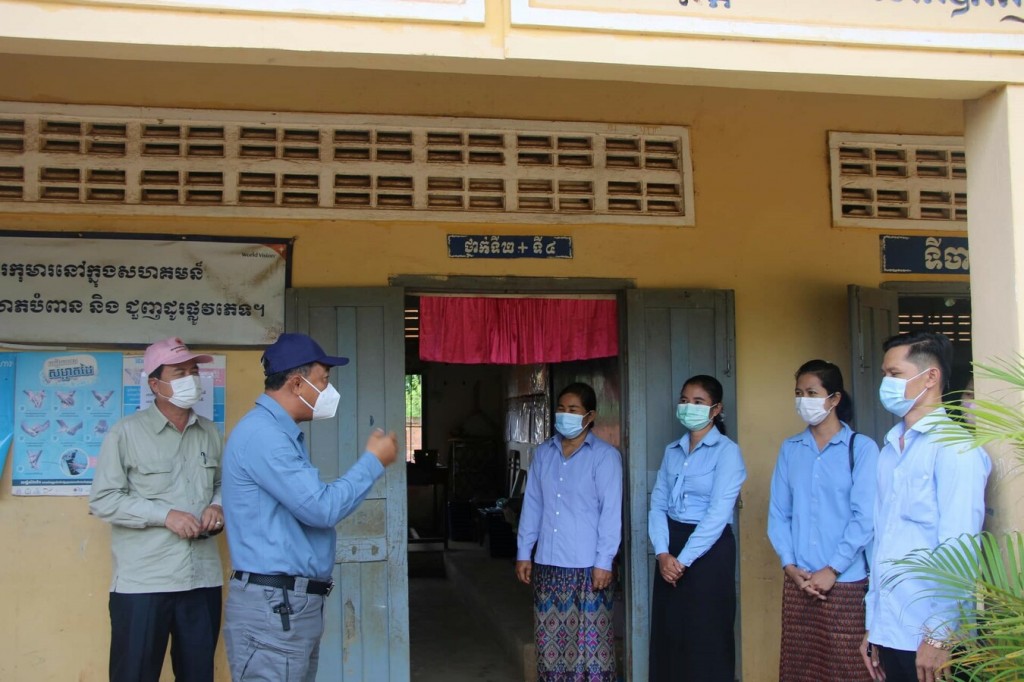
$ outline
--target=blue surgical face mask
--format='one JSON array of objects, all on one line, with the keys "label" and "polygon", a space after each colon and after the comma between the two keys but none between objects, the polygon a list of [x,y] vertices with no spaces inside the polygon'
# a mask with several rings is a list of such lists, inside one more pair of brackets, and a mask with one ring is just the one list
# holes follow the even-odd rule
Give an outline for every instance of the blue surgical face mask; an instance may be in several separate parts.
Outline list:
[{"label": "blue surgical face mask", "polygon": [[712,406],[689,403],[679,403],[676,409],[676,416],[684,428],[691,432],[695,431],[699,431],[705,427],[712,421],[710,414]]},{"label": "blue surgical face mask", "polygon": [[908,382],[928,372],[931,367],[908,379],[887,376],[883,378],[879,390],[879,398],[886,410],[898,417],[902,418],[913,408],[917,401],[927,390],[927,386],[915,398],[906,398],[905,395]]},{"label": "blue surgical face mask", "polygon": [[557,412],[555,415],[555,429],[563,438],[572,439],[580,435],[584,430],[583,420],[587,413],[582,415],[565,412]]}]

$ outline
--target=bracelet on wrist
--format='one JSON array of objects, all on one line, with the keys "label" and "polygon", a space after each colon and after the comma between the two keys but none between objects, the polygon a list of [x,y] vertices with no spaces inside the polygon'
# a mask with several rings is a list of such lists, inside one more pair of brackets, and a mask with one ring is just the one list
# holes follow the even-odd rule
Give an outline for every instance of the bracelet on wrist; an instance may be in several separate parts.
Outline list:
[{"label": "bracelet on wrist", "polygon": [[947,641],[940,640],[930,636],[929,636],[924,639],[924,643],[932,647],[942,650],[947,651],[951,648],[951,644]]},{"label": "bracelet on wrist", "polygon": [[830,565],[827,565],[825,568],[833,573],[836,579],[840,576],[840,572]]}]

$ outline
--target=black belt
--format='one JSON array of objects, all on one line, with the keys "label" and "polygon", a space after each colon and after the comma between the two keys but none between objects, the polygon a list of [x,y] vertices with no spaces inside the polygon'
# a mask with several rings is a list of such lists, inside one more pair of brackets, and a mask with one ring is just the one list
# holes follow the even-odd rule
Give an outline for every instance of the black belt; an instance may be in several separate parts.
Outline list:
[{"label": "black belt", "polygon": [[[252,573],[237,570],[232,573],[232,578],[251,584],[267,587],[271,587],[294,591],[296,582],[301,579],[294,576],[282,575],[271,575]],[[329,595],[333,587],[333,580],[327,581],[308,579],[305,593],[325,596]]]}]

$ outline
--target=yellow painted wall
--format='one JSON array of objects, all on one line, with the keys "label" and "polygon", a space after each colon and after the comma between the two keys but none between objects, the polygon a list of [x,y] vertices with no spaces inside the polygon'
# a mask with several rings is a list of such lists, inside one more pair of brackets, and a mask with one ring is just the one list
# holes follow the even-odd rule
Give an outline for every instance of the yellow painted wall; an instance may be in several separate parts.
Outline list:
[{"label": "yellow painted wall", "polygon": [[[765,535],[768,483],[780,440],[802,427],[792,409],[792,372],[805,360],[819,356],[849,367],[846,284],[880,284],[878,231],[831,228],[827,144],[828,130],[949,135],[963,133],[960,102],[822,95],[581,81],[455,76],[383,72],[103,62],[0,56],[0,97],[13,100],[326,112],[437,115],[690,125],[696,188],[696,227],[502,225],[501,233],[571,234],[576,255],[572,261],[509,261],[498,273],[524,276],[631,278],[640,287],[703,287],[735,290],[739,435],[750,475],[744,490],[741,557],[744,679],[748,682],[774,681],[777,668],[781,571]],[[0,569],[7,600],[6,617],[0,620],[0,680],[32,681],[103,680],[108,642],[106,595],[109,567],[106,527],[87,515],[84,499],[12,499],[8,473],[0,484],[0,544],[9,554]],[[0,215],[1,228],[170,232],[295,237],[293,284],[297,287],[385,285],[390,275],[432,274],[495,275],[494,262],[446,258],[445,236],[452,224],[378,222],[59,217]],[[235,423],[260,390],[257,351],[228,353],[228,429]]]}]

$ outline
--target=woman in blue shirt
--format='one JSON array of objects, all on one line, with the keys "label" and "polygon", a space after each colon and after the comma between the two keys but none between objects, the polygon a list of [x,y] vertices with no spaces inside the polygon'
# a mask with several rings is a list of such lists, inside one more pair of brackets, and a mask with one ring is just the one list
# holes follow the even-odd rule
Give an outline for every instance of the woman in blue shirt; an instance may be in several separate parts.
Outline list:
[{"label": "woman in blue shirt", "polygon": [[819,359],[806,362],[796,373],[796,410],[809,427],[783,442],[771,483],[768,534],[784,569],[780,682],[819,682],[823,680],[871,681],[858,650],[865,628],[864,598],[867,588],[867,551],[873,536],[873,513],[878,447],[870,437],[855,434],[848,424],[852,418],[852,400],[844,390],[841,372],[834,364]]},{"label": "woman in blue shirt", "polygon": [[722,416],[723,389],[718,379],[700,374],[685,381],[675,414],[688,433],[667,446],[651,497],[649,517],[649,535],[657,558],[653,591],[649,679],[653,682],[733,682],[735,672],[735,643],[734,639],[736,547],[731,527],[734,507],[746,473],[739,447],[724,435]]},{"label": "woman in blue shirt", "polygon": [[530,466],[518,532],[516,575],[521,582],[534,586],[535,626],[538,679],[542,682],[613,682],[617,680],[612,616],[613,602],[612,566],[621,538],[622,488],[622,459],[617,449],[592,433],[597,402],[593,388],[583,383],[572,383],[559,393],[555,417],[556,435],[543,442],[534,453]]}]

